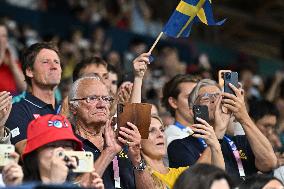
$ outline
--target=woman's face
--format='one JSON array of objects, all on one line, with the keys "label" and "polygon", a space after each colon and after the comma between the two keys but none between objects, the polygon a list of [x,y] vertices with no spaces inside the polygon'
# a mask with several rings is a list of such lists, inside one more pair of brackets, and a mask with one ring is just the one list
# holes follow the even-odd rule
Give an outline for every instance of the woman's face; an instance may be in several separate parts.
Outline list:
[{"label": "woman's face", "polygon": [[213,182],[210,188],[211,189],[230,189],[230,187],[226,179],[222,178],[223,179],[216,180]]},{"label": "woman's face", "polygon": [[157,119],[155,118],[151,118],[151,123],[149,129],[149,134],[148,139],[142,139],[142,142],[141,142],[143,153],[151,158],[163,158],[166,153],[166,145],[164,131],[164,127],[161,122]]},{"label": "woman's face", "polygon": [[282,184],[277,180],[272,180],[268,182],[262,189],[283,189],[283,184]]},{"label": "woman's face", "polygon": [[68,140],[64,140],[62,141],[58,141],[47,144],[42,147],[38,149],[38,159],[40,171],[41,170],[48,172],[50,169],[51,165],[51,161],[54,154],[54,150],[60,148],[62,148],[62,151],[72,151],[74,148],[75,147],[73,142]]},{"label": "woman's face", "polygon": [[209,116],[209,120],[212,121],[214,120],[214,114],[216,107],[217,100],[219,97],[221,93],[220,89],[217,86],[212,85],[201,87],[198,93],[198,96],[196,100],[195,104],[204,105],[208,106]]}]

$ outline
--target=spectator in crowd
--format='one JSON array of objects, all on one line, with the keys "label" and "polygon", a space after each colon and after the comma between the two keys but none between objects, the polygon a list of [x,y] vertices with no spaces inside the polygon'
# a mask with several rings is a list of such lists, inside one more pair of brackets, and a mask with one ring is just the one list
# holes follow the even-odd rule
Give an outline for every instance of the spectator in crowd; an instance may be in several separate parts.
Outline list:
[{"label": "spectator in crowd", "polygon": [[[116,138],[115,134],[111,126],[110,113],[110,107],[113,100],[108,89],[102,80],[97,76],[88,76],[78,79],[73,83],[69,97],[69,103],[70,111],[72,115],[77,136],[83,142],[85,150],[93,151],[95,162],[94,166],[99,175],[103,177],[105,187],[109,189],[117,187],[126,188],[135,188],[135,184],[138,186],[143,187],[144,182],[144,171],[141,170],[139,166],[141,163],[141,157],[136,157],[137,151],[140,151],[140,143],[141,137],[137,128],[134,124],[128,123],[129,128],[122,127],[119,133],[120,137]],[[128,146],[128,155],[125,147],[126,143]],[[132,165],[134,168],[134,174],[133,170]],[[134,176],[135,174],[135,183],[134,180]]]},{"label": "spectator in crowd", "polygon": [[15,56],[12,52],[10,46],[9,48],[8,34],[7,29],[4,23],[0,21],[0,73],[1,77],[0,86],[0,91],[8,91],[12,94],[14,95],[26,89],[26,84],[24,78],[24,76],[21,70],[20,64],[17,63]]},{"label": "spectator in crowd", "polygon": [[[265,172],[270,171],[276,167],[277,160],[271,145],[267,139],[256,126],[249,116],[245,106],[243,90],[237,88],[231,84],[229,85],[235,93],[235,95],[227,93],[222,93],[218,85],[215,81],[207,79],[202,79],[193,90],[189,98],[191,107],[195,104],[200,105],[207,105],[209,112],[209,121],[214,127],[215,132],[220,142],[225,162],[226,171],[233,179],[236,183],[240,181],[240,178],[248,176],[257,173],[258,170]],[[168,154],[171,167],[176,167],[190,165],[194,164],[200,156],[199,154],[203,152],[204,148],[197,139],[195,139],[191,136],[186,138],[173,141],[168,148]],[[238,122],[242,125],[246,135],[233,136],[225,135],[229,124],[230,114],[222,113],[221,107],[223,106],[229,110]],[[195,132],[200,132],[195,126],[193,130]]]},{"label": "spectator in crowd", "polygon": [[267,138],[276,152],[277,160],[277,168],[273,171],[273,175],[277,178],[281,180],[283,183],[284,179],[284,167],[283,148],[280,140],[276,132],[276,125],[279,114],[278,110],[274,104],[266,100],[262,100],[258,101],[251,101],[250,104],[250,112],[249,112],[251,117],[254,121],[256,125],[259,129]]},{"label": "spectator in crowd", "polygon": [[12,97],[9,92],[5,91],[1,91],[0,94],[0,144],[9,144],[10,142],[11,134],[9,128],[5,127],[6,122],[10,113],[12,106]]},{"label": "spectator in crowd", "polygon": [[23,100],[19,102],[14,104],[8,119],[6,125],[11,131],[12,136],[11,140],[12,144],[15,144],[17,151],[21,154],[25,145],[26,139],[27,138],[26,133],[28,123],[34,119],[46,114],[54,114],[59,113],[60,107],[56,103],[55,96],[55,92],[56,88],[60,82],[61,78],[61,63],[57,47],[50,43],[43,42],[41,43],[37,43],[31,46],[24,52],[23,57],[23,69],[26,81],[30,89],[26,94]]},{"label": "spectator in crowd", "polygon": [[269,175],[261,174],[257,174],[255,175],[250,177],[245,180],[238,188],[241,189],[278,189],[283,188],[283,184],[281,181],[274,177]]},{"label": "spectator in crowd", "polygon": [[189,75],[177,75],[174,77],[164,85],[163,90],[162,104],[171,114],[175,119],[175,123],[166,127],[165,133],[167,138],[167,145],[169,145],[172,141],[177,139],[184,138],[193,133],[190,127],[193,123],[193,114],[188,104],[188,99],[189,95],[194,87],[198,81],[196,77]]},{"label": "spectator in crowd", "polygon": [[249,104],[250,109],[249,112],[250,117],[252,118],[258,128],[266,137],[270,142],[275,151],[277,151],[281,150],[282,145],[280,140],[276,132],[276,126],[279,113],[276,106],[272,103],[266,100],[258,100],[256,101],[251,101]]},{"label": "spectator in crowd", "polygon": [[174,186],[174,189],[232,189],[233,185],[231,179],[227,173],[223,170],[215,166],[208,164],[195,164],[187,169],[187,170],[183,172],[177,180]]},{"label": "spectator in crowd", "polygon": [[120,77],[118,69],[116,69],[116,67],[112,65],[109,64],[108,67],[110,87],[110,91],[112,95],[113,95],[117,94],[118,88],[118,84]]},{"label": "spectator in crowd", "polygon": [[[164,132],[164,126],[161,120],[158,116],[152,115],[151,122],[149,129],[149,134],[148,139],[142,139],[141,143],[142,151],[142,155],[147,163],[147,169],[151,175],[153,180],[152,181],[155,187],[153,188],[172,188],[177,178],[188,166],[185,167],[171,168],[166,167],[163,161],[163,159],[166,154],[166,142]],[[214,132],[213,128],[204,121],[202,119],[201,123],[205,126],[201,129],[205,134],[201,136],[205,141],[208,145],[211,150],[212,162],[215,165],[223,169],[225,169],[224,159],[222,154],[220,145]]]},{"label": "spectator in crowd", "polygon": [[3,167],[2,172],[0,175],[0,187],[5,186],[14,186],[19,185],[22,183],[23,177],[23,171],[21,166],[19,164],[18,166],[19,156],[16,152],[13,152],[9,154],[9,157],[11,161],[6,165]]},{"label": "spectator in crowd", "polygon": [[[71,124],[64,116],[58,115],[48,114],[31,121],[27,129],[27,142],[22,156],[24,165],[24,181],[35,182],[41,182],[47,184],[61,184],[73,181],[71,177],[69,169],[74,169],[78,166],[75,157],[69,157],[63,153],[66,151],[74,151],[72,150],[82,151],[82,143],[73,133]],[[89,174],[91,175],[89,183],[79,183],[85,186],[92,187],[104,188],[102,181],[94,170]],[[95,182],[96,179],[99,182]]]},{"label": "spectator in crowd", "polygon": [[[145,158],[147,165],[147,169],[151,175],[152,179],[149,180],[154,184],[148,186],[154,188],[172,188],[174,183],[176,179],[182,171],[183,171],[188,167],[170,168],[166,167],[163,161],[163,158],[166,154],[166,140],[164,132],[164,127],[163,123],[159,117],[153,114],[151,118],[151,123],[149,127],[149,132],[148,139],[143,139],[141,142],[142,152],[142,157]],[[131,102],[136,103],[141,103],[141,97],[143,77],[145,73],[147,68],[147,64],[149,64],[149,53],[142,54],[133,61],[134,67],[134,85],[132,93]],[[212,163],[224,169],[224,160],[222,156],[221,148],[213,129],[206,121],[200,120],[202,126],[201,130],[206,133],[202,136],[196,136],[204,139],[207,143],[212,153]]]},{"label": "spectator in crowd", "polygon": [[[101,58],[99,57],[91,57],[85,59],[78,64],[76,66],[73,72],[73,81],[75,81],[79,78],[87,75],[94,74],[98,75],[107,86],[107,87],[110,91],[111,95],[115,97],[114,102],[112,105],[111,110],[111,115],[115,115],[116,111],[116,106],[117,102],[128,102],[129,100],[132,87],[132,83],[128,82],[126,82],[122,83],[118,90],[117,88],[117,84],[118,77],[116,72],[115,69]],[[113,81],[117,83],[112,84]]]},{"label": "spectator in crowd", "polygon": [[98,57],[88,57],[77,64],[73,71],[73,82],[74,82],[79,78],[83,76],[91,74],[95,74],[102,78],[105,83],[108,87],[110,86],[109,77],[109,73],[107,69],[108,65],[107,64],[102,58]]}]

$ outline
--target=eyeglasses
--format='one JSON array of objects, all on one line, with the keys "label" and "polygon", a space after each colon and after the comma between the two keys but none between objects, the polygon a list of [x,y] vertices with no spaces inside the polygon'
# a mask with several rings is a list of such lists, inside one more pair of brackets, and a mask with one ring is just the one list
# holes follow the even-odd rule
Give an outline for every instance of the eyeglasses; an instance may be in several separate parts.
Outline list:
[{"label": "eyeglasses", "polygon": [[92,95],[94,96],[84,97],[85,98],[72,99],[69,101],[73,101],[86,100],[87,103],[94,103],[100,101],[100,100],[104,102],[105,103],[109,104],[113,102],[114,98],[113,100],[113,97],[109,96],[102,96]]},{"label": "eyeglasses", "polygon": [[205,93],[203,94],[198,96],[196,100],[197,101],[201,102],[199,103],[208,102],[214,100],[219,97],[220,93]]}]

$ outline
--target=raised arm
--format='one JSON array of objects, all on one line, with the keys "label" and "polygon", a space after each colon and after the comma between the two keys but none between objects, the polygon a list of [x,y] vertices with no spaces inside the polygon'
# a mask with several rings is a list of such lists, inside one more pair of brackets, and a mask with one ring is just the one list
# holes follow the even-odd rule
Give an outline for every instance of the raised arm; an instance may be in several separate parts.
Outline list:
[{"label": "raised arm", "polygon": [[[201,123],[192,125],[193,128],[192,129],[195,133],[194,132],[193,137],[200,138],[204,139],[209,148],[208,151],[204,151],[203,153],[201,157],[206,155],[207,154],[203,154],[211,152],[211,163],[216,166],[222,168],[220,169],[225,169],[225,164],[223,156],[219,142],[212,126],[209,125],[205,120],[198,118],[196,119]],[[200,159],[198,162],[200,163]]]},{"label": "raised arm", "polygon": [[5,128],[5,124],[7,120],[11,110],[12,106],[12,96],[10,96],[10,93],[6,91],[2,91],[1,93],[0,91],[0,143],[10,143],[10,141],[8,137],[10,136],[10,133],[6,132],[9,131]]},{"label": "raised arm", "polygon": [[[141,136],[139,132],[137,127],[133,124],[128,122],[128,127],[121,127],[119,132],[120,136],[118,138],[119,141],[125,145],[129,145],[129,152],[128,150],[129,157],[134,167],[139,167],[141,163],[142,158],[141,151]],[[154,181],[152,177],[150,172],[144,167],[144,170],[140,170],[134,169],[134,170],[136,189],[155,189]]]},{"label": "raised arm", "polygon": [[271,102],[273,102],[275,99],[277,95],[277,91],[279,90],[279,86],[283,80],[284,79],[283,72],[279,71],[278,70],[275,74],[275,77],[270,88],[269,89],[266,95],[266,99]]},{"label": "raised arm", "polygon": [[15,59],[8,48],[7,49],[8,53],[6,53],[6,58],[4,59],[5,65],[6,63],[9,67],[15,81],[17,88],[19,91],[23,91],[26,90],[27,86],[26,82],[25,81],[24,75],[22,71],[17,63]]},{"label": "raised arm", "polygon": [[143,79],[145,73],[147,69],[147,64],[150,64],[149,59],[150,53],[143,53],[135,59],[134,59],[133,63],[134,71],[134,76],[135,74],[134,80],[132,92],[131,97],[131,102],[134,103],[141,103],[141,94]]},{"label": "raised arm", "polygon": [[111,125],[111,121],[108,121],[108,122],[105,127],[105,136],[104,134],[105,140],[105,146],[100,155],[98,159],[95,160],[94,167],[99,176],[102,177],[104,172],[108,166],[114,158],[116,154],[120,152],[122,149],[122,144],[119,143],[119,141],[117,141],[116,137]]},{"label": "raised arm", "polygon": [[230,86],[234,92],[235,92],[236,96],[228,93],[221,94],[226,98],[223,98],[224,107],[228,108],[228,110],[232,112],[235,117],[240,123],[242,125],[250,145],[255,157],[255,166],[261,171],[266,172],[271,170],[276,167],[277,163],[277,159],[272,147],[270,143],[267,138],[263,135],[249,116],[245,104],[244,100],[243,89],[238,89],[230,84]]}]

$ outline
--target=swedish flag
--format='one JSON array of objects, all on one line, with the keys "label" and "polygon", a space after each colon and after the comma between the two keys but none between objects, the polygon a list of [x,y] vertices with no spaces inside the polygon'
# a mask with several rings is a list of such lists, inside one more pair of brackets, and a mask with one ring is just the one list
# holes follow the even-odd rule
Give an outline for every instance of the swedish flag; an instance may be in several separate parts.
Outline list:
[{"label": "swedish flag", "polygon": [[213,15],[211,4],[211,0],[181,0],[173,14],[171,16],[164,28],[163,31],[166,35],[174,37],[187,37],[189,36],[192,25],[196,22],[201,22],[207,25],[222,25],[225,21],[225,19],[219,22],[215,22]]}]

